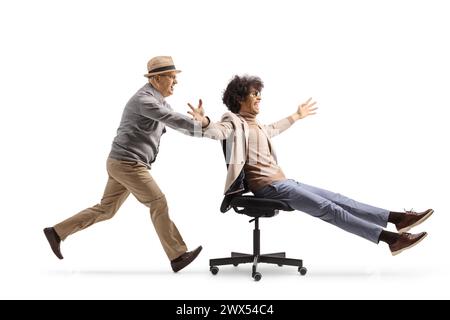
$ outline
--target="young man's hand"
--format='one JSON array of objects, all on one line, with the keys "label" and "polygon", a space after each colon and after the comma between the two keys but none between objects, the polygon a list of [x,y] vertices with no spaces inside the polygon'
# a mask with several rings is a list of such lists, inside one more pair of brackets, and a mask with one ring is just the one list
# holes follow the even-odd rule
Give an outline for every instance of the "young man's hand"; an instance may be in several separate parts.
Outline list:
[{"label": "young man's hand", "polygon": [[293,116],[294,116],[295,120],[302,119],[310,115],[312,115],[316,114],[317,107],[315,107],[313,106],[317,103],[315,102],[316,101],[312,102],[312,98],[309,98],[307,101],[299,105],[297,111]]}]

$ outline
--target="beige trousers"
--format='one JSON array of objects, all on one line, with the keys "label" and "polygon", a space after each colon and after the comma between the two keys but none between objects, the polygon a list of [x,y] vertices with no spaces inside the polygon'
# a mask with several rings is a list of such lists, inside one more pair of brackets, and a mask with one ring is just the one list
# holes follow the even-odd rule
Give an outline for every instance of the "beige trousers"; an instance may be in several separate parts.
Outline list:
[{"label": "beige trousers", "polygon": [[147,167],[137,162],[127,161],[121,161],[110,158],[107,159],[107,171],[109,176],[101,202],[93,207],[84,210],[54,226],[55,230],[61,239],[65,240],[69,235],[86,228],[98,222],[112,218],[131,192],[141,203],[142,203],[150,209],[150,215],[154,226],[163,247],[169,259],[173,260],[188,250],[177,228],[170,218],[168,212],[168,207],[165,197],[152,177]]}]

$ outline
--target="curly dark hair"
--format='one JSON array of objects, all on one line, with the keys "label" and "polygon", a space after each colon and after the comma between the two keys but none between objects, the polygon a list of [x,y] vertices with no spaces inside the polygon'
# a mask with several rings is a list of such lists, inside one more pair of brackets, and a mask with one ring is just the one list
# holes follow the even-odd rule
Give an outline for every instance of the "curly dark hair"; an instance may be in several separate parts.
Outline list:
[{"label": "curly dark hair", "polygon": [[251,76],[245,75],[240,77],[240,76],[235,75],[231,81],[228,84],[223,94],[222,100],[229,110],[234,113],[238,113],[241,107],[240,103],[244,101],[249,94],[251,89],[261,91],[264,86],[263,82],[259,77],[255,76]]}]

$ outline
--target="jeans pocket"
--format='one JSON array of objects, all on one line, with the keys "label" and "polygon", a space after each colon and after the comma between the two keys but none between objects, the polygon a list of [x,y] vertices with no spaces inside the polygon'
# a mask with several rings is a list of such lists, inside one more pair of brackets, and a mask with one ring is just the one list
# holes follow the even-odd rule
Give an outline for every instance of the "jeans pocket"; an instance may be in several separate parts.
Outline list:
[{"label": "jeans pocket", "polygon": [[273,191],[277,192],[278,190],[277,185],[275,183],[271,183],[268,187],[269,187],[271,191]]},{"label": "jeans pocket", "polygon": [[277,193],[278,193],[278,187],[274,182],[270,184],[263,188],[262,192],[264,195],[264,197],[270,197]]}]

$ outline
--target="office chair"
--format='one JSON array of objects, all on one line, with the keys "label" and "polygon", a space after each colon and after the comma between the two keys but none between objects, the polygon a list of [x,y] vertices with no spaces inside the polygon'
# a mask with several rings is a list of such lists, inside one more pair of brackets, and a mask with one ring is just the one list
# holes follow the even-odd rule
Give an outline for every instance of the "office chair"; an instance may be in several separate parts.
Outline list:
[{"label": "office chair", "polygon": [[268,254],[260,254],[260,239],[259,218],[272,217],[278,214],[279,210],[290,211],[294,210],[282,201],[260,198],[253,196],[239,194],[225,195],[220,210],[223,214],[232,208],[236,213],[243,214],[254,218],[248,222],[254,222],[253,239],[253,254],[247,254],[243,253],[231,252],[231,257],[210,259],[210,270],[213,275],[217,274],[220,269],[216,266],[225,265],[232,265],[237,266],[242,263],[253,263],[252,270],[252,276],[255,281],[259,281],[262,276],[257,270],[258,263],[264,263],[277,264],[278,266],[289,265],[298,267],[298,271],[301,275],[305,275],[307,270],[303,265],[302,260],[286,258],[285,252],[281,252]]}]

